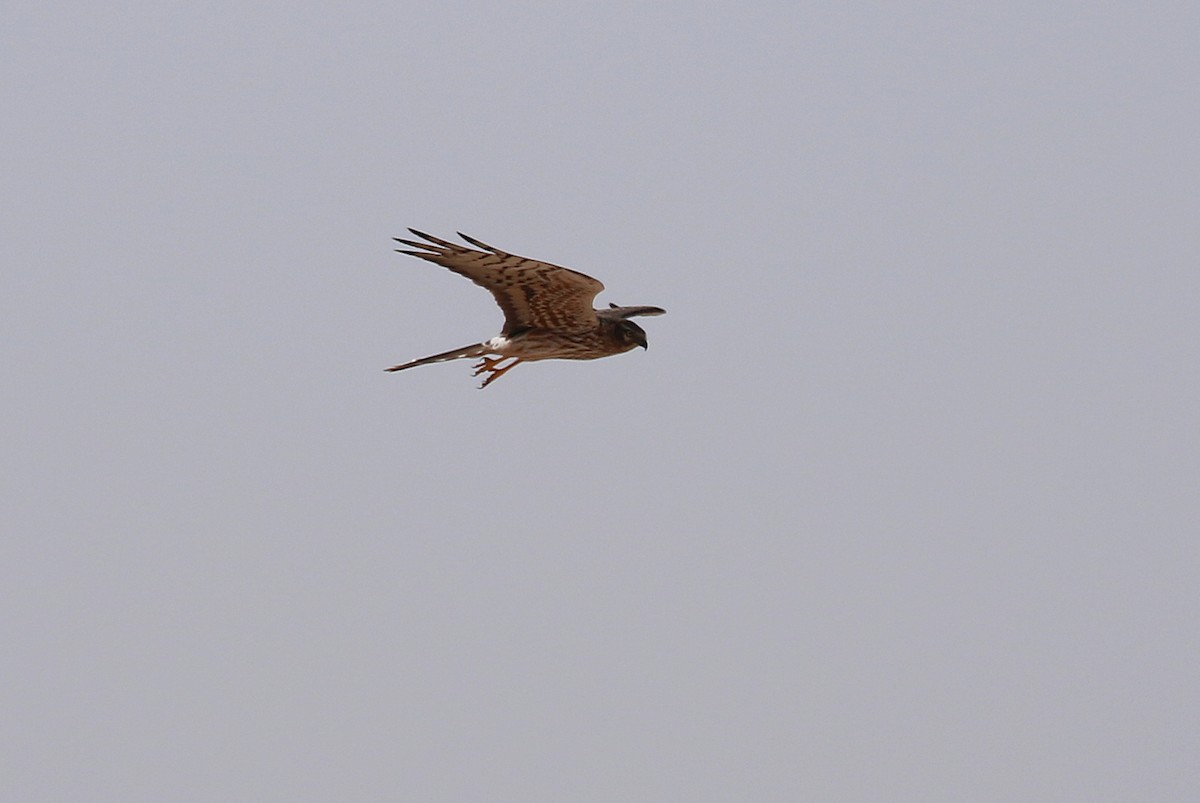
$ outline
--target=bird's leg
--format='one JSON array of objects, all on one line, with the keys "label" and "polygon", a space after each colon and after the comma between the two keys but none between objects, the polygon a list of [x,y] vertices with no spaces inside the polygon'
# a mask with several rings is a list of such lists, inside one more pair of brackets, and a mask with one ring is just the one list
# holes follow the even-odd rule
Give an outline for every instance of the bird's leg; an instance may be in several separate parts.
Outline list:
[{"label": "bird's leg", "polygon": [[497,370],[497,366],[501,363],[510,358],[506,356],[500,356],[498,357],[484,357],[474,366],[474,371],[473,376],[477,376],[486,371],[493,371]]},{"label": "bird's leg", "polygon": [[473,376],[478,376],[486,371],[489,375],[480,386],[481,390],[493,381],[513,367],[522,360],[518,357],[511,358],[512,362],[502,367],[498,367],[501,363],[510,358],[505,356],[494,358],[485,357],[475,366]]}]

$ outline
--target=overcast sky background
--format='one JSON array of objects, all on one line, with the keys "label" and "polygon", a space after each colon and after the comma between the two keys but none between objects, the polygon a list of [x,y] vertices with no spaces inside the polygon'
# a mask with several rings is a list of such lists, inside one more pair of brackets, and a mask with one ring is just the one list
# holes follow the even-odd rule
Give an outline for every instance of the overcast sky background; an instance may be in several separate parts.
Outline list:
[{"label": "overcast sky background", "polygon": [[[1200,264],[1200,5],[1180,3],[350,3],[13,3],[0,33],[4,213],[0,217],[3,452],[1,799],[8,800],[727,800],[1180,800],[1200,798]],[[487,293],[443,269],[390,251],[406,225],[448,237],[458,229],[502,248],[592,273],[608,285],[599,302],[663,305],[669,314],[645,321],[651,348],[601,361],[524,364],[481,393],[466,361],[385,375],[384,366],[491,337],[502,319]]]}]

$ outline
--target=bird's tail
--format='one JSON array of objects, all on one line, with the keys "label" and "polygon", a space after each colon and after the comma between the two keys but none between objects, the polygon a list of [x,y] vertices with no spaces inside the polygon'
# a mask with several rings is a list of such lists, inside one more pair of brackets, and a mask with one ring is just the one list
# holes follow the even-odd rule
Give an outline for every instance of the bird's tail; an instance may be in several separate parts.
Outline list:
[{"label": "bird's tail", "polygon": [[384,369],[388,372],[394,372],[418,366],[463,358],[470,358],[483,356],[490,353],[487,344],[479,343],[438,354],[418,359]]}]

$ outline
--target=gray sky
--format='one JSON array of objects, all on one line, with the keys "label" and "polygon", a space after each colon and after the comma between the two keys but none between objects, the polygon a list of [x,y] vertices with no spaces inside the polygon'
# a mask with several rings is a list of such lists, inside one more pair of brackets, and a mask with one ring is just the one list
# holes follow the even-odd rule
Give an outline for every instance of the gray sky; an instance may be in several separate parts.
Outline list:
[{"label": "gray sky", "polygon": [[[1200,91],[1200,8],[1194,3],[455,3],[315,5],[33,2],[8,9],[0,36],[4,212],[0,217],[3,464],[1,799],[26,801],[633,800],[1179,800],[1200,798],[1200,415]],[[510,251],[571,266],[607,283],[599,302],[663,305],[669,315],[645,321],[651,348],[598,362],[524,364],[481,393],[466,361],[384,375],[383,367],[495,335],[502,317],[486,293],[444,270],[390,251],[407,225],[447,237],[459,229]]]}]

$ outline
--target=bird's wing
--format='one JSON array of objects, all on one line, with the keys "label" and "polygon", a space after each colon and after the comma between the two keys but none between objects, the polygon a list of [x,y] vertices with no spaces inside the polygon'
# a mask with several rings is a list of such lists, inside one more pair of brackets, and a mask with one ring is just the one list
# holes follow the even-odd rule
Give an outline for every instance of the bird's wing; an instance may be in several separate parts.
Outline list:
[{"label": "bird's wing", "polygon": [[460,233],[464,240],[482,250],[477,250],[446,241],[413,229],[408,229],[417,237],[428,242],[395,238],[397,242],[418,250],[396,249],[400,253],[415,256],[445,267],[471,280],[492,293],[505,316],[504,335],[531,328],[573,333],[589,331],[599,325],[592,301],[605,287],[598,280],[573,270],[507,253]]},{"label": "bird's wing", "polygon": [[665,314],[665,310],[661,308],[653,306],[619,306],[615,304],[610,304],[608,309],[600,310],[597,311],[597,316],[602,318],[617,319],[626,319],[639,316],[653,316]]}]

